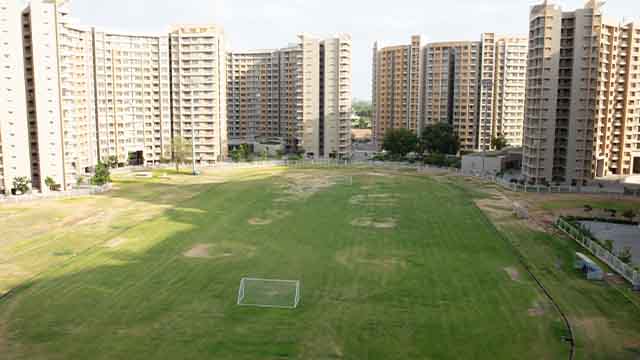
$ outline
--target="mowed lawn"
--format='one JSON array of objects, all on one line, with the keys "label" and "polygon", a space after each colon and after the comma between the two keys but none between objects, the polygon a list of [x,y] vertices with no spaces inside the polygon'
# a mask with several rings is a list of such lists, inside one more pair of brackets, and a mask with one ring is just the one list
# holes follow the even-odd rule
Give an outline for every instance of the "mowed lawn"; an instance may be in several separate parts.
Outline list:
[{"label": "mowed lawn", "polygon": [[[90,246],[80,240],[71,242],[67,250],[73,254],[23,284],[0,303],[0,357],[10,359],[438,359],[566,359],[570,347],[560,339],[566,334],[558,315],[520,265],[510,245],[480,211],[462,188],[422,176],[351,170],[284,170],[274,171],[238,171],[223,177],[205,176],[195,185],[173,174],[169,179],[129,180],[116,184],[120,189],[111,194],[64,203],[61,211],[71,211],[78,203],[135,204],[135,214],[125,211],[106,220],[118,225],[117,232],[106,224],[95,225],[95,235],[82,228]],[[301,306],[294,310],[240,307],[235,304],[241,277],[301,280],[302,288]],[[19,253],[20,268],[27,271],[29,258],[20,244],[33,239],[16,240],[0,249],[6,253],[5,267]],[[126,220],[145,211],[145,204],[158,214],[132,223]],[[66,235],[75,239],[72,228],[55,232],[59,243]],[[191,195],[170,196],[176,189],[190,189]],[[24,206],[21,211],[30,211],[45,204]],[[353,185],[343,176],[353,176]]]}]

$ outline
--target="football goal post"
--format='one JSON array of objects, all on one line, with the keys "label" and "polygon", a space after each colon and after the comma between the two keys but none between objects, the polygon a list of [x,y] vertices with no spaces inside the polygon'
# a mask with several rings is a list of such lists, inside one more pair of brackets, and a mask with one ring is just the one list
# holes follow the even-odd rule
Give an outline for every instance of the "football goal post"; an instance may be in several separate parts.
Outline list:
[{"label": "football goal post", "polygon": [[242,278],[240,284],[238,292],[237,305],[242,306],[247,306],[269,308],[296,309],[300,302],[300,281],[296,280],[263,279],[249,278]]}]

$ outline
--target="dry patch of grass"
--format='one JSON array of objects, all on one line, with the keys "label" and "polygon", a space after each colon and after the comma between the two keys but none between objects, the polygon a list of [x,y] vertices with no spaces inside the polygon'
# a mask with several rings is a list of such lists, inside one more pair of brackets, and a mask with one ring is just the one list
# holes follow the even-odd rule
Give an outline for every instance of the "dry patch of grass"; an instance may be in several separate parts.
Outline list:
[{"label": "dry patch of grass", "polygon": [[249,225],[260,226],[269,225],[275,221],[283,219],[291,215],[290,211],[281,210],[273,209],[268,211],[264,217],[255,217],[248,220]]},{"label": "dry patch of grass", "polygon": [[520,274],[518,270],[514,267],[507,267],[503,270],[508,274],[512,281],[519,281],[520,279]]},{"label": "dry patch of grass", "polygon": [[352,248],[341,251],[336,254],[336,261],[341,264],[347,267],[351,267],[359,265],[364,265],[376,270],[391,271],[399,269],[407,269],[407,261],[401,256],[378,256],[370,254],[366,248],[362,247],[355,247],[357,248]]},{"label": "dry patch of grass", "polygon": [[127,238],[121,237],[117,237],[110,240],[106,243],[105,242],[104,247],[109,248],[116,248],[124,244],[130,240]]},{"label": "dry patch of grass", "polygon": [[204,244],[199,244],[197,245],[196,245],[186,252],[184,254],[185,257],[194,258],[209,258],[209,250],[211,246],[212,245]]},{"label": "dry patch of grass", "polygon": [[352,197],[349,202],[353,205],[368,206],[376,206],[387,207],[397,205],[398,202],[397,195],[393,194],[360,194]]},{"label": "dry patch of grass", "polygon": [[362,227],[369,227],[377,229],[394,229],[397,225],[397,220],[393,218],[382,218],[378,219],[371,217],[364,217],[355,219],[351,222],[351,226]]},{"label": "dry patch of grass", "polygon": [[197,244],[187,251],[183,253],[184,257],[190,258],[215,260],[231,258],[252,257],[255,255],[256,248],[247,246],[243,246],[221,243],[223,244]]}]

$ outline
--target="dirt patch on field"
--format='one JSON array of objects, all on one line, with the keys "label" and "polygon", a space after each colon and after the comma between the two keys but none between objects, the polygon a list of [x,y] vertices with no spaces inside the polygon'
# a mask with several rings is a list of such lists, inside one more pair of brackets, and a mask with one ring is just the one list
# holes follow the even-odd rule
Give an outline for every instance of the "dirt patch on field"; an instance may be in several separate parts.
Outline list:
[{"label": "dirt patch on field", "polygon": [[338,252],[336,256],[336,261],[344,266],[351,267],[355,265],[364,265],[369,266],[372,268],[378,269],[386,271],[391,271],[397,269],[407,269],[407,262],[403,257],[397,256],[378,256],[370,254],[366,248],[358,247]]},{"label": "dirt patch on field", "polygon": [[248,246],[230,243],[221,243],[219,244],[197,244],[183,254],[185,257],[194,258],[216,260],[236,258],[242,258],[253,257],[256,251],[255,247]]},{"label": "dirt patch on field", "polygon": [[80,226],[85,225],[94,225],[103,222],[107,217],[107,213],[105,212],[101,212],[96,214],[95,215],[80,221],[75,224]]},{"label": "dirt patch on field", "polygon": [[531,306],[527,311],[530,317],[539,317],[543,316],[548,313],[553,313],[554,309],[553,304],[546,298],[542,296],[535,300]]},{"label": "dirt patch on field", "polygon": [[105,243],[104,247],[109,248],[115,248],[119,247],[129,241],[129,239],[122,237],[117,237],[110,240],[106,243]]},{"label": "dirt patch on field", "polygon": [[581,330],[582,333],[590,340],[597,340],[601,334],[608,334],[611,330],[607,319],[603,317],[592,317],[590,318],[575,319],[573,322],[574,326]]},{"label": "dirt patch on field", "polygon": [[205,244],[198,244],[186,252],[184,254],[185,257],[194,258],[208,258],[210,257],[209,252],[211,245]]},{"label": "dirt patch on field", "polygon": [[532,307],[528,309],[528,312],[529,316],[534,317],[539,317],[543,316],[546,312],[545,307],[540,304],[537,302],[535,302]]},{"label": "dirt patch on field", "polygon": [[391,174],[383,173],[374,172],[371,172],[364,174],[368,176],[381,177],[392,177],[392,175]]},{"label": "dirt patch on field", "polygon": [[272,219],[256,218],[252,218],[248,220],[248,223],[251,225],[258,226],[262,226],[271,224],[273,221]]},{"label": "dirt patch on field", "polygon": [[365,217],[354,219],[351,223],[352,226],[361,227],[369,227],[379,229],[394,229],[397,225],[397,220],[393,218],[382,218],[378,219],[371,217]]},{"label": "dirt patch on field", "polygon": [[393,194],[360,194],[352,197],[349,202],[353,205],[368,206],[379,206],[384,207],[393,206],[398,203],[397,195]]},{"label": "dirt patch on field", "polygon": [[512,281],[519,281],[520,279],[520,274],[518,270],[514,267],[507,267],[503,270],[508,274]]},{"label": "dirt patch on field", "polygon": [[300,174],[292,174],[284,177],[288,182],[284,187],[284,193],[287,198],[292,199],[304,200],[319,192],[336,185],[338,179],[334,177],[321,175],[315,176]]},{"label": "dirt patch on field", "polygon": [[266,216],[262,217],[255,217],[248,220],[249,225],[260,226],[268,225],[277,220],[283,219],[291,215],[291,212],[287,211],[274,209],[267,212]]}]

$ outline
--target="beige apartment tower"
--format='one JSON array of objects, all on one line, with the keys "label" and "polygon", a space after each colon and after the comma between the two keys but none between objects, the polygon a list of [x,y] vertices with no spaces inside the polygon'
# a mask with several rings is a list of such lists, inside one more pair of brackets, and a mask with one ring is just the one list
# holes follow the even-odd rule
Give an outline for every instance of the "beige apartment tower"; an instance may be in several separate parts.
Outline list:
[{"label": "beige apartment tower", "polygon": [[427,44],[424,50],[423,111],[424,124],[429,125],[441,122],[450,123],[460,140],[461,150],[468,151],[483,151],[492,150],[492,139],[504,136],[509,146],[521,146],[524,114],[527,44],[527,38],[498,36],[493,33],[483,33],[480,41],[446,42]]},{"label": "beige apartment tower", "polygon": [[527,92],[523,168],[523,175],[530,183],[571,183],[580,185],[594,178],[640,174],[640,95],[638,91],[640,71],[640,28],[634,23],[622,24],[603,18],[600,2],[588,1],[584,8],[564,13],[560,8],[546,2],[531,8]]},{"label": "beige apartment tower", "polygon": [[104,162],[117,162],[122,164],[143,165],[158,165],[161,161],[171,159],[171,122],[168,36],[142,35],[127,34],[104,31],[93,29],[93,45],[95,57],[95,88],[97,123],[98,156]]},{"label": "beige apartment tower", "polygon": [[227,58],[228,67],[227,78],[228,88],[229,136],[231,145],[251,144],[262,138],[280,139],[288,151],[297,151],[309,158],[347,158],[351,156],[351,124],[350,120],[351,106],[351,39],[346,34],[328,38],[320,38],[304,34],[299,36],[298,43],[282,49],[235,52],[230,53]]},{"label": "beige apartment tower", "polygon": [[451,124],[460,141],[461,150],[471,151],[477,148],[478,110],[480,75],[480,42],[444,42],[427,44],[424,50],[424,75],[423,116],[425,126],[443,122]]},{"label": "beige apartment tower", "polygon": [[302,122],[303,105],[304,105],[302,74],[303,55],[300,45],[296,45],[281,49],[230,52],[227,57],[227,103],[229,143],[233,146],[244,144],[253,144],[261,139],[280,140],[288,151],[295,151],[299,143],[299,127]]},{"label": "beige apartment tower", "polygon": [[173,137],[181,137],[192,143],[196,163],[203,166],[212,165],[225,159],[228,152],[226,102],[226,55],[223,30],[215,26],[197,26],[185,25],[173,27],[170,32],[170,58],[172,103]]},{"label": "beige apartment tower", "polygon": [[28,124],[24,80],[24,72],[22,42],[21,10],[15,0],[0,0],[0,32],[2,36],[0,43],[0,68],[2,72],[0,79],[0,194],[10,194],[13,188],[13,179],[20,177],[31,178]]},{"label": "beige apartment tower", "polygon": [[459,138],[462,151],[483,151],[492,149],[492,140],[497,137],[505,137],[510,146],[521,146],[524,115],[527,39],[523,37],[497,36],[493,33],[484,33],[479,41],[460,41],[428,43],[421,49],[419,36],[413,36],[411,45],[389,47],[380,49],[375,44],[373,58],[373,131],[376,144],[380,149],[385,132],[392,128],[407,128],[419,134],[423,127],[439,123],[449,123]]},{"label": "beige apartment tower", "polygon": [[418,134],[421,130],[421,40],[419,36],[412,36],[411,44],[379,48],[377,42],[374,46],[373,55],[373,98],[373,140],[377,147],[380,148],[385,134],[389,129],[406,128]]}]

